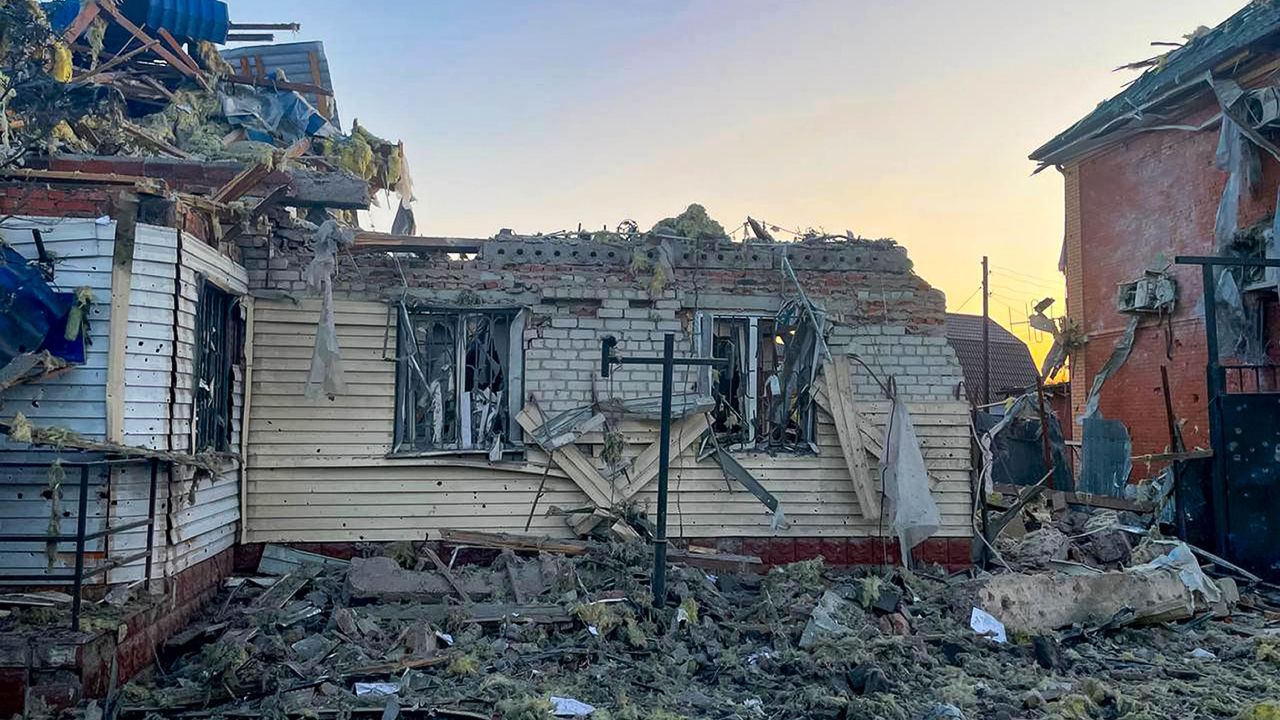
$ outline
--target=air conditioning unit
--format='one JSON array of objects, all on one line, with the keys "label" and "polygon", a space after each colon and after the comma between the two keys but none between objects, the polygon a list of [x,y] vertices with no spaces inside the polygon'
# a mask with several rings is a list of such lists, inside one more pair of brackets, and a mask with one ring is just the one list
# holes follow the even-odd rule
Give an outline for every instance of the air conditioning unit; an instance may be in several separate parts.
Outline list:
[{"label": "air conditioning unit", "polygon": [[1138,312],[1143,313],[1172,312],[1176,302],[1176,282],[1164,272],[1147,271],[1141,279],[1120,284],[1117,297],[1117,310],[1121,312]]}]

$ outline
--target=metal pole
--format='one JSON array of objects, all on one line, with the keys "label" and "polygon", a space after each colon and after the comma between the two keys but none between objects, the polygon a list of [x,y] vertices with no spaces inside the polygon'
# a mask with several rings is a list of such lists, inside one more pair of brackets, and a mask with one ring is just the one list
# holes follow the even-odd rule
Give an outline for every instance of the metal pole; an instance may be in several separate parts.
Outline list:
[{"label": "metal pole", "polygon": [[79,487],[77,526],[75,558],[75,575],[73,581],[72,612],[72,631],[80,631],[81,597],[83,579],[87,510],[89,470],[89,465],[81,465],[81,471]]},{"label": "metal pole", "polygon": [[153,551],[155,523],[155,513],[158,469],[158,459],[152,458],[150,462],[150,489],[148,509],[148,518],[146,548],[147,552],[145,564],[146,592],[150,592],[150,584],[152,577]]},{"label": "metal pole", "polygon": [[1220,396],[1221,390],[1216,310],[1216,288],[1214,278],[1215,267],[1209,264],[1201,265],[1204,301],[1204,312],[1207,354],[1206,374],[1208,409],[1214,472],[1212,485],[1215,525],[1215,549],[1218,554],[1225,557],[1229,555],[1227,544],[1228,530],[1226,456],[1222,425]]},{"label": "metal pole", "polygon": [[665,606],[665,585],[667,546],[668,471],[671,422],[670,421],[673,387],[674,349],[674,334],[666,333],[663,341],[662,388],[659,449],[658,484],[658,514],[654,553],[654,570],[652,582],[653,604],[657,609]]},{"label": "metal pole", "polygon": [[983,297],[982,310],[983,314],[982,335],[983,359],[983,405],[991,404],[990,372],[989,313],[989,275],[988,256],[982,256],[982,291]]}]

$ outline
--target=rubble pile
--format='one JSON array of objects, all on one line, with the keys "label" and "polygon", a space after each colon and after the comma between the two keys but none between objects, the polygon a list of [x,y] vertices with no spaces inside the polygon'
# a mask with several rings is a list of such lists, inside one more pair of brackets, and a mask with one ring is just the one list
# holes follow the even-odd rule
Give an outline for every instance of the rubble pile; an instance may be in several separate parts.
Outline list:
[{"label": "rubble pile", "polygon": [[[817,559],[775,568],[767,573],[735,571],[719,556],[687,553],[688,562],[671,567],[666,602],[655,610],[649,591],[650,553],[642,543],[549,545],[543,553],[455,549],[455,557],[479,562],[449,564],[429,543],[395,543],[348,562],[271,548],[260,570],[281,576],[233,578],[206,620],[171,640],[151,676],[123,687],[114,700],[119,717],[411,717],[524,719],[581,716],[596,718],[1073,718],[1268,717],[1280,699],[1280,614],[1260,596],[1246,591],[1235,606],[1193,608],[1188,622],[1122,620],[1031,631],[1002,626],[1000,606],[977,607],[983,593],[999,578],[1043,578],[1050,592],[1068,575],[1015,573],[947,578],[924,571],[835,569]],[[1143,548],[1158,563],[1186,546],[1166,554]],[[1055,598],[1039,596],[1029,602],[1047,604]]]},{"label": "rubble pile", "polygon": [[[333,90],[323,86],[292,81],[281,73],[247,75],[229,66],[216,45],[185,25],[157,26],[144,22],[136,3],[95,0],[38,3],[24,0],[0,1],[0,113],[0,168],[17,168],[35,159],[62,154],[162,157],[201,161],[236,161],[270,170],[286,163],[323,172],[341,170],[368,182],[372,190],[396,191],[409,200],[413,194],[402,144],[380,139],[354,121],[348,134],[335,124],[336,114],[316,109],[313,99],[326,109]],[[225,205],[236,198],[213,197]],[[241,195],[254,186],[246,182]]]}]

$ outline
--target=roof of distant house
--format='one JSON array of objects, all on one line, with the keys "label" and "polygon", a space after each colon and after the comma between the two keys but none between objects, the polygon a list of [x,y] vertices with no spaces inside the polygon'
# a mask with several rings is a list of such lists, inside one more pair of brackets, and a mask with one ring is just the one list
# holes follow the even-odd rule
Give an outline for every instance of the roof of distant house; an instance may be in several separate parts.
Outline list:
[{"label": "roof of distant house", "polygon": [[[988,320],[990,348],[991,390],[994,397],[1006,395],[1012,392],[1020,392],[1035,386],[1038,371],[1027,345],[1015,335],[992,320]],[[946,317],[947,337],[962,367],[968,394],[971,399],[980,398],[984,386],[982,316],[948,313]]]},{"label": "roof of distant house", "polygon": [[1080,147],[1083,141],[1099,139],[1134,124],[1162,120],[1155,113],[1143,112],[1153,103],[1163,103],[1188,92],[1209,91],[1206,75],[1230,59],[1232,70],[1243,66],[1252,58],[1247,51],[1251,50],[1274,55],[1280,30],[1280,3],[1275,0],[1254,0],[1226,20],[1159,59],[1123,91],[1098,105],[1091,113],[1031,153],[1030,158],[1043,163],[1057,164],[1070,160],[1094,146]]}]

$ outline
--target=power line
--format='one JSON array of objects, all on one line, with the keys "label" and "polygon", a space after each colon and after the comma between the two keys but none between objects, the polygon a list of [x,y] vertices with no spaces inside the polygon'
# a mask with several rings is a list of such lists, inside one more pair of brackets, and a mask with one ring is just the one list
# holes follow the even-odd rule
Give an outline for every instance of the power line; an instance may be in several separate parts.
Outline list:
[{"label": "power line", "polygon": [[957,306],[954,312],[959,312],[980,293],[982,289],[981,283],[973,292],[964,302]]},{"label": "power line", "polygon": [[1012,276],[1002,273],[991,273],[996,277],[1004,281],[1021,285],[1049,291],[1058,291],[1062,289],[1062,286],[1057,286],[1047,282],[1034,281]]},{"label": "power line", "polygon": [[1044,276],[1038,276],[1014,269],[997,266],[993,266],[994,269],[1000,272],[1020,276],[1028,279],[1040,281],[1045,281]]}]

